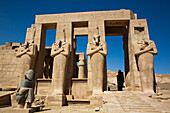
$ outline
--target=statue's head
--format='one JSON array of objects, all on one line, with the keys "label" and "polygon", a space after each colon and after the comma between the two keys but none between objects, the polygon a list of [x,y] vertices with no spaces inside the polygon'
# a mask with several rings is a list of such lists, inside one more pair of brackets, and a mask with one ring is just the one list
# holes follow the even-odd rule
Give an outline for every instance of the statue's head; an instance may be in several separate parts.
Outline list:
[{"label": "statue's head", "polygon": [[25,75],[25,78],[31,81],[34,79],[35,79],[35,75],[33,70],[31,69],[29,70],[28,71]]},{"label": "statue's head", "polygon": [[140,47],[142,49],[144,49],[146,47],[145,40],[143,39],[139,40],[137,43]]},{"label": "statue's head", "polygon": [[100,35],[97,35],[93,37],[93,42],[95,45],[99,45],[100,39]]},{"label": "statue's head", "polygon": [[56,41],[56,45],[60,47],[62,46],[62,41],[60,39],[57,43]]},{"label": "statue's head", "polygon": [[30,40],[32,41],[27,42],[28,46],[32,46],[34,42],[34,40]]}]

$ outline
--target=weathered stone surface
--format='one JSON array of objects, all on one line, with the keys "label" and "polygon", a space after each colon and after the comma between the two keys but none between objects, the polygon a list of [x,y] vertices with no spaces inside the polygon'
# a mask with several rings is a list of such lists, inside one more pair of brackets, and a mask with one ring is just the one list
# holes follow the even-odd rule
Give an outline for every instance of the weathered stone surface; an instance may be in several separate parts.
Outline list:
[{"label": "weathered stone surface", "polygon": [[53,75],[51,76],[53,76],[52,83],[53,91],[53,95],[61,95],[65,94],[65,90],[66,82],[68,63],[67,65],[70,48],[70,45],[65,41],[61,41],[61,40],[56,43],[56,42],[52,45],[51,56],[54,57]]},{"label": "weathered stone surface", "polygon": [[96,107],[97,107],[101,108],[103,104],[103,96],[101,95],[92,95],[90,98],[90,105],[95,108]]},{"label": "weathered stone surface", "polygon": [[137,64],[138,70],[140,74],[141,87],[142,91],[150,91],[154,92],[155,77],[154,74],[154,66],[153,55],[157,55],[157,53],[158,53],[154,42],[150,40],[142,39],[138,41],[134,48],[135,49],[135,53],[137,61]]},{"label": "weathered stone surface", "polygon": [[18,104],[18,108],[24,108],[25,105],[26,107],[27,108],[31,108],[31,106],[34,100],[34,93],[35,79],[35,75],[33,70],[31,68],[25,75],[25,79],[21,79],[20,85],[16,92],[16,100]]},{"label": "weathered stone surface", "polygon": [[49,95],[47,98],[47,103],[48,101],[47,105],[50,106],[61,106],[66,105],[66,96],[64,95]]},{"label": "weathered stone surface", "polygon": [[107,54],[107,46],[105,42],[101,42],[100,39],[101,41],[100,35],[96,35],[95,37],[94,35],[92,42],[89,42],[87,46],[87,55],[90,56],[91,63],[92,67],[92,72],[93,78],[92,83],[93,81],[93,95],[97,94],[101,94],[103,91],[103,85],[104,79],[103,81],[104,75],[104,58]]},{"label": "weathered stone surface", "polygon": [[[35,93],[39,96],[46,96],[48,105],[61,106],[66,104],[66,95],[71,95],[76,98],[80,99],[89,98],[91,95],[90,101],[91,105],[99,107],[99,111],[102,111],[101,107],[103,104],[103,91],[107,90],[110,85],[118,86],[118,91],[121,87],[126,86],[123,90],[136,91],[153,92],[153,88],[155,84],[153,78],[154,78],[153,55],[158,53],[154,42],[149,40],[148,26],[147,25],[146,19],[137,19],[137,14],[133,14],[131,10],[120,9],[122,10],[108,11],[100,11],[77,13],[60,14],[40,15],[36,15],[35,24],[31,24],[31,28],[28,28],[25,40],[25,44],[19,44],[7,43],[3,46],[0,46],[0,85],[2,88],[7,87],[17,87],[20,79],[24,78],[24,74],[30,69],[35,70],[35,83],[36,89]],[[105,36],[114,36],[117,35],[123,35],[123,45],[125,60],[125,72],[124,76],[119,76],[120,72],[115,80],[116,77],[108,78],[109,84],[107,84],[107,64],[106,59],[107,53],[107,45],[105,41]],[[84,53],[76,53],[76,36],[88,36],[88,43],[87,48],[88,62],[86,62]],[[135,97],[131,99],[138,99],[142,104],[141,100],[131,93],[127,96],[123,95],[122,96],[129,99],[122,100],[116,94],[110,98],[112,98],[120,100],[120,103],[116,103],[119,112],[129,112],[129,107],[128,111],[121,102],[125,101],[130,102],[129,96],[133,96]],[[56,29],[56,39],[52,46],[53,47],[45,47],[46,33],[47,29]],[[110,108],[105,111],[109,113],[112,109],[110,104],[106,106]],[[120,80],[124,81],[123,77],[126,78],[125,84],[120,84]],[[79,59],[77,59],[77,54],[79,54]],[[15,55],[20,58],[14,58]],[[167,84],[161,84],[163,85],[167,87]],[[141,45],[145,45],[145,47],[141,47]],[[133,100],[132,104],[136,104]],[[138,43],[143,40],[143,43]],[[79,62],[78,66],[75,64]],[[138,112],[136,109],[134,112]],[[157,84],[161,87],[163,86]]]},{"label": "weathered stone surface", "polygon": [[16,54],[16,58],[17,57],[19,58],[21,63],[19,64],[20,72],[20,79],[23,79],[24,78],[24,74],[30,69],[36,70],[35,69],[35,65],[37,53],[37,47],[35,43],[34,45],[34,40],[30,41],[32,42],[26,42],[26,44],[24,44],[20,45]]},{"label": "weathered stone surface", "polygon": [[15,57],[15,49],[12,49],[12,46],[7,47],[3,46],[0,46],[0,87],[5,90],[5,89],[10,88],[17,88],[17,87],[19,83],[19,72],[20,70],[18,64],[19,66],[20,61],[19,59]]},{"label": "weathered stone surface", "polygon": [[10,108],[6,109],[2,109],[1,112],[2,113],[33,113],[34,111],[34,110],[30,108],[28,109],[14,108]]},{"label": "weathered stone surface", "polygon": [[88,99],[89,97],[89,95],[87,93],[87,89],[88,85],[87,82],[87,78],[81,78],[83,79],[77,78],[73,78],[72,81],[72,94],[75,100],[76,99]]},{"label": "weathered stone surface", "polygon": [[11,94],[15,93],[13,92],[15,91],[0,91],[0,106],[5,106],[3,105],[10,106],[12,104],[11,99]]},{"label": "weathered stone surface", "polygon": [[84,53],[76,53],[76,58],[77,56],[79,61],[78,64],[78,78],[87,78],[87,63],[86,58]]},{"label": "weathered stone surface", "polygon": [[115,71],[108,70],[107,73],[107,78],[108,90],[114,91],[112,90],[117,90],[117,84],[118,86],[117,77],[118,73],[119,72]]}]

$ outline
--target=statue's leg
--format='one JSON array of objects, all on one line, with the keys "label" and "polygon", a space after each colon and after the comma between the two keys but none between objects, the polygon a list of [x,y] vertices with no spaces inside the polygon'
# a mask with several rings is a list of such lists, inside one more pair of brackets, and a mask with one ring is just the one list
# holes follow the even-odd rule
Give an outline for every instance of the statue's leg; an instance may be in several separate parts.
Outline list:
[{"label": "statue's leg", "polygon": [[26,104],[26,108],[31,108],[31,103],[27,102]]},{"label": "statue's leg", "polygon": [[104,57],[99,53],[95,53],[91,60],[92,64],[93,79],[93,95],[97,94],[101,94],[103,91],[103,82],[104,68]]},{"label": "statue's leg", "polygon": [[154,82],[153,77],[153,55],[149,53],[144,53],[146,54],[142,54],[141,57],[139,66],[141,79],[142,83],[142,90],[145,92],[154,92],[153,87],[154,84],[152,83]]},{"label": "statue's leg", "polygon": [[67,60],[65,56],[61,55],[57,55],[59,56],[55,56],[54,60],[53,73],[52,81],[52,85],[54,89],[53,90],[53,94],[61,95],[64,94],[64,89],[65,75],[66,71],[65,73],[66,64],[66,60]]}]

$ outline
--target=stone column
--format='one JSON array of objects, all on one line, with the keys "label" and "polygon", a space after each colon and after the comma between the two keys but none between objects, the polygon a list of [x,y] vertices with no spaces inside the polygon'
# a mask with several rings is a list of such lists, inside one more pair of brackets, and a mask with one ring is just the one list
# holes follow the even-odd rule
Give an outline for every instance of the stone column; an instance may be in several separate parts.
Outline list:
[{"label": "stone column", "polygon": [[[89,21],[88,36],[88,42],[91,42],[93,37],[97,34],[100,34],[100,40],[101,42],[105,42],[105,32],[104,21],[102,20],[98,20],[98,18],[95,18],[95,20],[91,20]],[[93,86],[96,85],[92,82],[96,80],[92,72],[92,63],[91,58],[92,57],[88,56],[88,93],[91,95],[93,91]],[[104,76],[107,76],[107,72],[103,72],[105,73]],[[103,87],[104,83],[100,84]],[[106,71],[107,71],[107,69],[103,69]],[[101,89],[103,92],[103,88]],[[98,30],[96,29],[97,27],[98,29]],[[105,65],[106,67],[106,62]],[[103,82],[103,77],[102,80]]]},{"label": "stone column", "polygon": [[26,76],[24,76],[26,72],[30,69],[36,70],[35,69],[35,62],[37,54],[37,46],[32,42],[28,42],[25,44],[20,45],[20,46],[16,54],[17,57],[20,58],[20,65],[19,63],[20,67],[19,65],[20,69],[20,79],[22,79]]},{"label": "stone column", "polygon": [[157,51],[156,45],[155,45],[154,41],[143,39],[141,40],[140,40],[136,43],[135,48],[135,55],[137,58],[137,64],[139,69],[141,81],[141,85],[142,91],[147,92],[155,93],[154,92],[154,79],[155,81],[154,72],[154,64],[153,55],[157,55],[158,52]]},{"label": "stone column", "polygon": [[106,68],[105,69],[106,64],[105,61],[105,57],[107,54],[107,46],[105,42],[105,34],[104,25],[104,21],[97,20],[95,21],[89,21],[89,33],[88,40],[87,51],[87,55],[90,56],[90,60],[92,72],[92,86],[93,92],[91,97],[90,98],[90,103],[92,106],[101,107],[102,105],[102,97],[104,82],[104,76],[107,76],[106,72],[105,74]]},{"label": "stone column", "polygon": [[66,104],[66,95],[69,94],[69,88],[71,85],[71,78],[73,70],[72,62],[69,62],[72,60],[71,53],[72,48],[70,45],[70,44],[72,41],[72,25],[69,21],[68,23],[62,22],[61,22],[57,23],[57,25],[56,42],[53,44],[51,52],[51,56],[54,57],[53,64],[52,82],[53,92],[52,94],[48,96],[49,105],[52,105],[61,106]]},{"label": "stone column", "polygon": [[45,47],[46,30],[46,29],[42,24],[36,23],[34,26],[36,27],[35,34],[34,42],[37,46],[38,53],[37,60],[35,66],[36,64],[35,69],[35,74],[37,78],[42,78],[43,76],[44,61],[45,59],[44,51]]},{"label": "stone column", "polygon": [[78,78],[85,78],[85,57],[84,53],[78,53],[79,55],[79,65],[78,66],[79,70],[78,74]]},{"label": "stone column", "polygon": [[78,78],[84,78],[84,61],[82,60],[79,61],[79,67],[78,65],[79,69],[79,73]]},{"label": "stone column", "polygon": [[139,68],[137,64],[137,60],[135,56],[135,54],[136,42],[137,42],[142,39],[149,39],[149,35],[148,30],[146,19],[136,19],[134,20],[130,20],[129,29],[128,42],[128,46],[129,62],[129,72],[127,73],[126,80],[126,85],[128,90],[137,90],[141,91],[142,90],[141,85],[141,76],[139,72]]}]

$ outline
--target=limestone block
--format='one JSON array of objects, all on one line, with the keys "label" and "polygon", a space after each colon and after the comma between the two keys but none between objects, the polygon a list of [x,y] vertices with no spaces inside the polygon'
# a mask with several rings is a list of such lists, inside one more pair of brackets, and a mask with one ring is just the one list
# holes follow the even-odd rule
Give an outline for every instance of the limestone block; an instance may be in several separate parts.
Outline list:
[{"label": "limestone block", "polygon": [[3,113],[33,113],[34,111],[34,109],[30,108],[26,109],[16,108],[10,108],[9,109],[5,109],[5,110],[1,112]]},{"label": "limestone block", "polygon": [[67,100],[72,100],[73,99],[73,95],[66,95]]},{"label": "limestone block", "polygon": [[22,44],[20,43],[12,43],[12,47],[16,46],[18,47]]},{"label": "limestone block", "polygon": [[102,107],[103,103],[103,99],[102,95],[92,95],[90,98],[90,106],[95,107]]},{"label": "limestone block", "polygon": [[66,105],[66,95],[49,95],[47,98],[47,103],[48,101],[47,105],[50,106],[61,106]]},{"label": "limestone block", "polygon": [[6,42],[5,45],[7,47],[9,47],[13,44],[10,42]]},{"label": "limestone block", "polygon": [[77,78],[73,78],[72,81],[72,94],[74,97],[74,99],[87,99],[88,98],[87,91],[87,78],[81,78],[83,79]]}]

